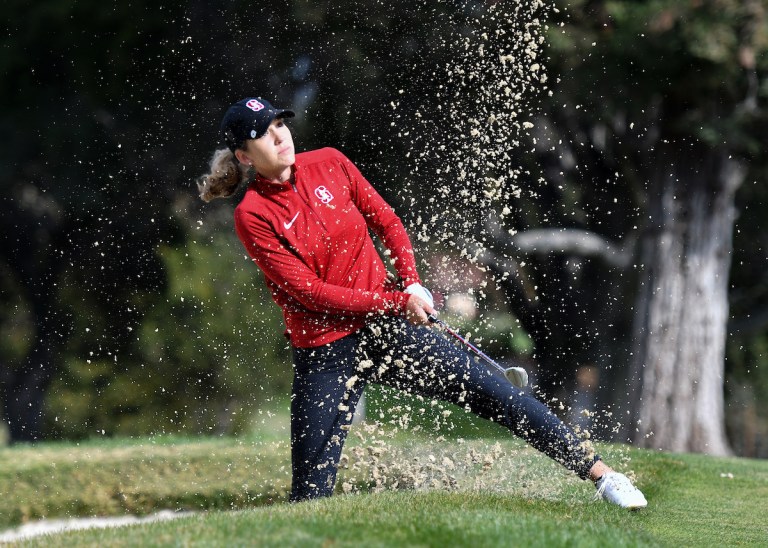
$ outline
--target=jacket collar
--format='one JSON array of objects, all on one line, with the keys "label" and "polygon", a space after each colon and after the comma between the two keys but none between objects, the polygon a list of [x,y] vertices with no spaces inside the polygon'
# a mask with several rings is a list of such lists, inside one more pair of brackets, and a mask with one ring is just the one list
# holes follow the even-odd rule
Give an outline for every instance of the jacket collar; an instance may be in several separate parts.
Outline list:
[{"label": "jacket collar", "polygon": [[[277,192],[280,192],[291,189],[291,179],[281,183],[276,183],[271,180],[264,177],[257,173],[251,184],[253,188],[263,194],[269,194]],[[292,168],[292,180],[296,180],[301,170],[301,166],[297,158]]]}]

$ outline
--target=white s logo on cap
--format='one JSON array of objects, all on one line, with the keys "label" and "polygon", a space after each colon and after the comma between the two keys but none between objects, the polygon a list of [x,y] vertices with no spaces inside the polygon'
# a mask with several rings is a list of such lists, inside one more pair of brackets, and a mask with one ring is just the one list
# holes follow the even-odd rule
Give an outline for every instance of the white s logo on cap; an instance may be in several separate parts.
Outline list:
[{"label": "white s logo on cap", "polygon": [[257,112],[265,108],[263,104],[257,100],[253,99],[250,99],[246,104],[247,107],[255,112]]}]

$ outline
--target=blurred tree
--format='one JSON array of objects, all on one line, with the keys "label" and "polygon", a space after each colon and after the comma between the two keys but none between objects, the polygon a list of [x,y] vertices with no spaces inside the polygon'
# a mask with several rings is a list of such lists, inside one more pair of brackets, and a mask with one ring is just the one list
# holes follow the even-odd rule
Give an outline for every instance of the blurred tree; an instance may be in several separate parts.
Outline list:
[{"label": "blurred tree", "polygon": [[[14,303],[17,312],[5,326],[23,321],[27,330],[13,357],[1,365],[0,394],[12,441],[34,441],[44,435],[42,418],[44,397],[70,352],[82,353],[73,359],[105,365],[119,355],[125,360],[141,360],[139,346],[131,335],[168,287],[157,245],[180,243],[186,238],[170,211],[177,191],[190,192],[190,176],[184,165],[202,118],[211,117],[195,103],[195,92],[183,93],[194,79],[191,67],[203,58],[186,58],[184,48],[193,16],[199,18],[199,28],[214,26],[227,17],[223,4],[141,2],[118,6],[89,1],[74,3],[48,1],[35,3],[13,2],[4,11],[4,34],[0,69],[3,74],[1,128],[15,139],[0,152],[5,203],[1,252],[4,285],[16,289],[19,295],[3,299]],[[205,62],[220,83],[223,70],[234,74],[237,59],[221,64],[221,49],[209,49]],[[114,375],[114,365],[110,365],[105,376]],[[99,392],[96,380],[88,389]],[[209,15],[219,18],[215,23],[205,19]],[[205,158],[201,142],[198,155]]]},{"label": "blurred tree", "polygon": [[[569,3],[563,27],[552,34],[552,68],[559,81],[556,97],[539,121],[538,148],[550,170],[548,180],[562,190],[559,200],[568,201],[567,189],[576,188],[590,218],[580,224],[590,232],[548,231],[513,239],[523,251],[581,256],[602,256],[606,262],[635,268],[640,291],[624,288],[636,296],[628,399],[636,401],[636,441],[641,445],[675,450],[725,454],[729,452],[724,429],[723,384],[729,284],[736,192],[746,179],[749,168],[763,163],[758,151],[766,115],[765,92],[757,87],[768,67],[758,64],[768,48],[764,5],[760,2],[701,2],[685,4],[664,1],[630,2],[589,1]],[[627,185],[622,193],[616,183]]]},{"label": "blurred tree", "polygon": [[[213,210],[194,228],[188,227],[189,240],[184,243],[160,246],[158,252],[169,281],[164,296],[148,295],[134,305],[146,310],[139,325],[126,326],[135,346],[129,355],[104,355],[99,340],[86,337],[71,338],[62,353],[62,371],[52,383],[48,403],[48,432],[58,437],[79,438],[101,432],[118,435],[133,435],[181,431],[199,434],[239,433],[250,430],[255,409],[269,402],[273,393],[282,393],[281,401],[285,401],[290,381],[290,363],[286,343],[278,338],[282,325],[279,309],[273,305],[266,287],[260,283],[251,263],[239,249],[239,243],[229,229],[231,216]],[[90,313],[82,309],[75,317],[78,332],[88,331]],[[180,223],[192,222],[185,218],[191,204],[189,198],[176,201]]]},{"label": "blurred tree", "polygon": [[[307,107],[295,121],[299,146],[332,145],[344,148],[363,165],[386,165],[367,131],[382,129],[375,137],[386,142],[386,125],[379,113],[394,89],[385,79],[399,63],[390,53],[402,47],[396,26],[400,20],[386,5],[296,1],[280,5],[257,5],[247,2],[141,2],[116,7],[88,0],[74,4],[50,0],[38,3],[14,2],[4,11],[1,68],[3,79],[0,127],[16,138],[0,152],[2,185],[6,188],[2,248],[2,286],[17,292],[3,294],[3,302],[16,311],[2,316],[2,331],[15,337],[3,352],[0,394],[12,441],[32,441],[43,437],[43,398],[50,400],[49,432],[82,436],[93,424],[108,425],[110,413],[122,407],[103,398],[125,396],[124,409],[136,409],[133,391],[116,389],[152,369],[141,334],[144,323],[156,323],[159,312],[178,319],[189,314],[188,327],[195,325],[195,308],[178,304],[179,282],[168,277],[173,261],[165,246],[182,246],[190,237],[190,218],[202,218],[203,204],[184,207],[184,220],[174,215],[177,194],[194,195],[193,181],[218,143],[217,125],[227,104],[245,95],[264,94],[283,104]],[[209,366],[221,378],[243,333],[233,325],[231,331],[211,330],[222,339],[213,355],[194,345],[175,355],[177,370],[166,370],[164,385],[182,386],[208,356]],[[169,412],[190,405],[178,389],[164,400]],[[77,427],[58,414],[77,408],[85,423]],[[219,210],[227,220],[235,202],[206,206],[206,214]],[[77,396],[95,406],[90,412],[73,403]],[[267,359],[284,361],[286,356],[264,349]],[[284,345],[278,331],[266,348]],[[419,33],[419,22],[408,23],[413,37]],[[240,247],[231,239],[215,245]],[[191,359],[192,347],[200,351],[200,359]],[[411,7],[403,1],[397,6],[401,13]],[[225,390],[218,384],[208,391]]]},{"label": "blurred tree", "polygon": [[[235,240],[216,236],[229,231],[234,200],[207,205],[195,203],[193,181],[218,143],[217,124],[228,103],[258,93],[299,110],[292,127],[300,150],[330,145],[343,149],[403,215],[420,250],[468,255],[495,277],[521,327],[533,337],[541,380],[551,394],[583,362],[625,362],[633,309],[621,305],[641,287],[659,286],[638,250],[653,250],[663,234],[690,250],[697,241],[688,217],[647,217],[671,212],[660,199],[671,191],[682,212],[696,210],[703,230],[715,228],[706,209],[709,197],[722,196],[726,220],[730,198],[717,175],[750,170],[747,180],[766,178],[757,168],[764,124],[764,23],[762,2],[571,2],[563,28],[551,28],[548,54],[538,42],[546,8],[537,4],[469,1],[409,2],[292,1],[281,4],[188,0],[108,5],[86,0],[75,4],[50,0],[30,4],[14,0],[3,13],[0,129],[15,137],[0,152],[0,183],[5,188],[0,265],[3,311],[0,315],[0,397],[15,440],[40,438],[43,397],[50,386],[48,433],[80,436],[94,430],[137,433],[142,428],[224,429],[215,417],[244,397],[257,372],[266,371],[272,390],[284,390],[286,357],[271,303],[265,316],[256,313],[265,296],[245,281],[259,273],[249,264],[226,271],[241,251]],[[733,271],[737,317],[732,329],[755,337],[744,360],[760,359],[758,306],[765,306],[765,280],[748,266],[766,263],[762,210],[748,204],[766,197],[752,186],[743,199],[740,228]],[[723,312],[727,236],[715,257],[720,272],[657,257],[658,264],[711,276],[721,295],[712,308]],[[526,150],[527,133],[510,112],[531,118],[535,150]],[[275,335],[251,349],[243,326]],[[670,388],[669,382],[645,382],[644,402],[653,400],[653,387]],[[650,298],[636,305],[637,319],[651,319]],[[634,351],[639,370],[655,344]],[[231,286],[227,295],[201,281],[207,279]],[[722,346],[723,332],[713,332],[705,340]],[[486,70],[491,59],[502,72]],[[541,93],[554,88],[551,103]],[[691,364],[677,356],[668,363]]]},{"label": "blurred tree", "polygon": [[[13,362],[4,363],[0,381],[0,395],[13,442],[40,439],[42,400],[58,366],[58,354],[72,333],[73,318],[61,307],[60,296],[64,274],[84,275],[81,298],[97,294],[104,319],[130,316],[121,304],[133,293],[157,286],[161,281],[151,248],[164,222],[146,222],[158,209],[154,203],[137,210],[126,206],[133,200],[143,200],[147,189],[117,187],[124,177],[129,180],[145,169],[126,169],[131,151],[120,148],[130,143],[101,99],[111,94],[116,105],[126,105],[117,95],[124,83],[139,76],[127,58],[117,52],[136,50],[155,29],[158,19],[148,12],[141,29],[124,25],[131,20],[130,9],[103,5],[93,2],[73,4],[58,2],[11,2],[2,15],[4,32],[0,71],[3,75],[1,129],[15,138],[0,153],[4,193],[3,244],[0,249],[4,275],[17,290],[15,318],[26,318],[27,330],[24,349]],[[112,348],[123,344],[119,336],[113,339],[109,321],[102,332]]]}]

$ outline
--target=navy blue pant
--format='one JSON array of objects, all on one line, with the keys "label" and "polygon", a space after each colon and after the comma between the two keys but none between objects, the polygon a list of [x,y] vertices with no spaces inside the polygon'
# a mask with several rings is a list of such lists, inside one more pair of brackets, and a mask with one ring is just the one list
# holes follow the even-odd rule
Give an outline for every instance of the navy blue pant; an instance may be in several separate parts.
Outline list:
[{"label": "navy blue pant", "polygon": [[295,501],[331,495],[335,486],[337,467],[355,407],[367,383],[372,382],[400,389],[410,393],[454,403],[482,417],[502,424],[531,445],[586,479],[590,468],[598,458],[586,452],[576,434],[539,401],[516,388],[489,370],[437,330],[412,325],[402,318],[387,317],[374,320],[366,327],[333,343],[313,348],[294,348],[294,376],[291,407],[292,487],[290,499]]}]

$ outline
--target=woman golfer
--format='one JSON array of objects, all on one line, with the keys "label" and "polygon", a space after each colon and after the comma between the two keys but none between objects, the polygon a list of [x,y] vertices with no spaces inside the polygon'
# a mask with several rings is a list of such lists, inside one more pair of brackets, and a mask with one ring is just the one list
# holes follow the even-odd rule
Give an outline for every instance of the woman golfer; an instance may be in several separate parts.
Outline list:
[{"label": "woman golfer", "polygon": [[[276,303],[281,307],[293,353],[294,376],[291,400],[292,502],[332,495],[338,464],[354,410],[366,384],[372,382],[459,405],[484,418],[496,421],[581,477],[595,482],[600,496],[625,508],[646,507],[646,499],[627,477],[610,469],[600,458],[587,450],[577,435],[542,403],[475,363],[468,353],[435,329],[430,329],[428,316],[435,314],[430,293],[421,285],[410,240],[400,219],[349,159],[335,149],[328,148],[295,154],[291,133],[284,121],[295,113],[275,108],[263,98],[245,98],[228,108],[220,128],[227,147],[214,153],[209,172],[198,184],[202,200],[231,196],[243,181],[249,185],[235,212],[235,229],[246,250],[263,273]],[[390,254],[400,282],[393,284],[368,232],[373,230]]]}]

